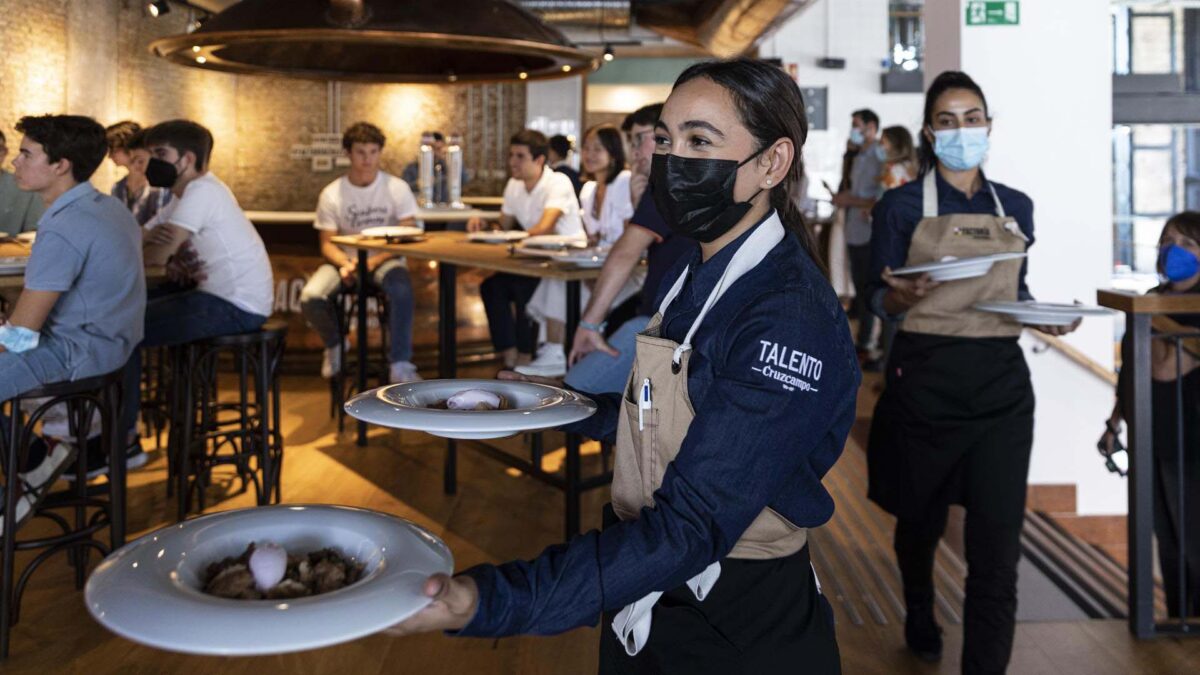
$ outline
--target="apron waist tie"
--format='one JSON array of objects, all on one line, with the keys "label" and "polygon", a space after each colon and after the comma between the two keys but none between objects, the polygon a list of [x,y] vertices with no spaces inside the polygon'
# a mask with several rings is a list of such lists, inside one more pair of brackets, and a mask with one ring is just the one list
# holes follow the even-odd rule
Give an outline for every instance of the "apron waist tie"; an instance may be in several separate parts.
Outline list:
[{"label": "apron waist tie", "polygon": [[[649,636],[652,617],[652,609],[663,593],[655,591],[648,594],[641,599],[624,607],[614,618],[612,628],[629,656],[635,656],[645,645]],[[721,569],[719,561],[711,564],[703,571],[685,583],[699,602],[705,599],[720,576]]]}]

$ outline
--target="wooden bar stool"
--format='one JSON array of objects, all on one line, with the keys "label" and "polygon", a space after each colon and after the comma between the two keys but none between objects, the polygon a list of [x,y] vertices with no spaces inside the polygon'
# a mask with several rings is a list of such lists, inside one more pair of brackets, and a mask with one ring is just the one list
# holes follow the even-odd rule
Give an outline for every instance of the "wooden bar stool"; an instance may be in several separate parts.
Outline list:
[{"label": "wooden bar stool", "polygon": [[[20,601],[32,574],[54,554],[65,550],[75,571],[76,588],[82,590],[86,577],[90,549],[95,548],[103,556],[125,544],[125,449],[119,438],[121,369],[110,374],[69,382],[49,384],[0,404],[0,414],[4,415],[7,433],[0,435],[5,482],[5,502],[3,518],[3,558],[0,576],[0,660],[8,656],[10,628],[19,620]],[[66,405],[70,438],[63,440],[75,445],[74,477],[87,476],[87,441],[94,414],[101,420],[101,446],[108,458],[107,485],[89,486],[86,480],[77,480],[65,490],[48,494],[27,517],[47,519],[60,529],[62,533],[21,540],[17,520],[18,501],[24,488],[21,470],[36,436],[35,428],[52,408],[60,404]],[[15,579],[15,552],[42,549]],[[34,399],[43,399],[27,415],[22,409],[22,402],[28,403]],[[94,535],[109,528],[109,542],[107,546]]]},{"label": "wooden bar stool", "polygon": [[[213,468],[224,465],[233,466],[241,483],[240,492],[253,486],[258,505],[278,503],[282,497],[280,480],[283,457],[283,442],[280,427],[280,388],[278,373],[284,350],[287,327],[282,321],[269,320],[259,331],[223,336],[184,345],[177,370],[179,377],[175,395],[182,401],[171,425],[180,432],[171,450],[176,453],[175,472],[178,520],[183,520],[192,507],[194,494],[199,511],[206,509],[206,490],[211,485]],[[223,361],[231,365],[234,396],[221,396],[218,364]]]}]

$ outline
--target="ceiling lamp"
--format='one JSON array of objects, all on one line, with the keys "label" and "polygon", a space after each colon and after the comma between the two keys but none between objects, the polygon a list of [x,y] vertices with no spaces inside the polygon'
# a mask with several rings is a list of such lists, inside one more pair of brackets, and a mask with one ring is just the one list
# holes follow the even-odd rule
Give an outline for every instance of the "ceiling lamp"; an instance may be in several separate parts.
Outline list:
[{"label": "ceiling lamp", "polygon": [[[596,58],[573,45],[562,33],[508,0],[413,0],[405,3],[382,0],[244,0],[209,18],[201,28],[189,34],[162,38],[150,44],[152,53],[183,65],[236,73],[259,73],[328,80],[425,83],[517,81],[519,72],[528,80],[562,77],[596,68]],[[207,58],[202,64],[194,57],[193,46],[201,46]]]},{"label": "ceiling lamp", "polygon": [[146,9],[147,13],[152,17],[157,18],[162,15],[170,12],[170,4],[165,0],[157,0],[147,4]]}]

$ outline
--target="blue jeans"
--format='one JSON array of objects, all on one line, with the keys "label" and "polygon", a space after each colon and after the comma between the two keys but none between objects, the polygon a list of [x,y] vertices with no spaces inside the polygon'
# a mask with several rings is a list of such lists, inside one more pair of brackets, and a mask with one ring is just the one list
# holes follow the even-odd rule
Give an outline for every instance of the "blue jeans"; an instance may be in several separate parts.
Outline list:
[{"label": "blue jeans", "polygon": [[[389,358],[390,363],[412,360],[412,330],[415,301],[409,272],[403,259],[391,259],[382,263],[371,275],[369,288],[381,288],[388,301],[388,328],[390,333]],[[317,332],[326,348],[336,347],[342,338],[338,330],[336,313],[340,310],[335,306],[334,298],[344,287],[337,268],[330,264],[323,264],[312,275],[301,292],[301,309],[307,323]],[[356,277],[350,288],[358,286]]]},{"label": "blue jeans", "polygon": [[644,330],[651,318],[646,316],[635,316],[620,326],[607,342],[620,353],[615,357],[599,351],[590,353],[569,369],[565,379],[565,384],[578,391],[592,394],[611,393],[621,393],[627,382],[636,354],[636,345],[635,336]]},{"label": "blue jeans", "polygon": [[70,370],[67,365],[67,345],[52,337],[42,334],[37,348],[18,354],[7,351],[0,353],[0,402],[6,401],[18,395],[43,385],[65,381],[71,379]]},{"label": "blue jeans", "polygon": [[[146,306],[144,339],[140,347],[172,346],[220,336],[249,332],[261,328],[267,317],[247,312],[219,297],[197,290],[190,290],[149,299]],[[126,429],[130,438],[134,437],[140,408],[140,388],[142,365],[140,348],[135,349],[124,372],[121,428]]]}]

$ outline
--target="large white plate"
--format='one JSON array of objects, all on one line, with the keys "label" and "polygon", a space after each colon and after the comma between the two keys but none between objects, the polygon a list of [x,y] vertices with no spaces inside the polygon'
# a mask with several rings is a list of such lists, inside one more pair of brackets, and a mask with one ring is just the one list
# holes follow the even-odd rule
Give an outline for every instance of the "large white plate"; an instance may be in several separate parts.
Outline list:
[{"label": "large white plate", "polygon": [[14,238],[18,241],[31,244],[36,241],[37,231],[30,231],[16,234]]},{"label": "large white plate", "polygon": [[924,273],[928,273],[933,281],[947,281],[979,277],[987,274],[995,262],[1024,258],[1028,254],[1024,252],[1012,252],[967,258],[949,259],[901,268],[893,271],[893,275],[906,275]]},{"label": "large white plate", "polygon": [[[511,436],[521,432],[554,428],[587,418],[597,410],[592,400],[565,389],[534,383],[478,379],[455,379],[451,380],[433,380],[385,386],[356,395],[345,404],[345,410],[352,417],[381,426],[422,431],[441,437],[461,439],[490,439]],[[507,399],[511,409],[494,411],[448,410],[429,408],[466,389],[481,389],[497,393]]]},{"label": "large white plate", "polygon": [[468,241],[484,243],[509,243],[530,237],[525,230],[500,230],[498,231],[482,231],[469,233],[467,237]]},{"label": "large white plate", "polygon": [[529,237],[522,242],[521,246],[524,248],[538,248],[555,250],[587,248],[587,241],[586,237],[579,235],[539,235]]},{"label": "large white plate", "polygon": [[360,234],[365,237],[374,238],[408,238],[420,236],[424,234],[424,230],[420,228],[411,226],[381,226],[363,229]]},{"label": "large white plate", "polygon": [[1109,316],[1113,313],[1106,308],[1084,305],[1030,301],[993,301],[976,303],[972,306],[976,309],[1010,316],[1021,324],[1056,326],[1069,325],[1086,316]]},{"label": "large white plate", "polygon": [[29,257],[0,257],[0,275],[6,275],[23,274],[28,263]]},{"label": "large white plate", "polygon": [[[328,505],[284,505],[246,509],[208,515],[165,528],[130,543],[106,558],[88,579],[84,600],[95,620],[124,638],[161,649],[194,654],[221,655],[276,654],[323,647],[373,634],[416,613],[430,602],[421,589],[429,574],[453,572],[453,555],[441,540],[419,526],[399,518],[370,510]],[[234,600],[207,595],[200,590],[201,576],[208,564],[243,552],[250,542],[274,541],[296,555],[330,547],[366,565],[366,575],[356,583],[331,593],[289,600]]]}]

